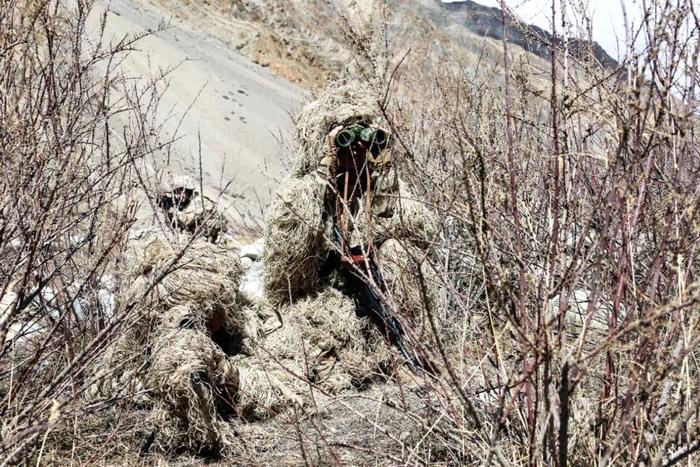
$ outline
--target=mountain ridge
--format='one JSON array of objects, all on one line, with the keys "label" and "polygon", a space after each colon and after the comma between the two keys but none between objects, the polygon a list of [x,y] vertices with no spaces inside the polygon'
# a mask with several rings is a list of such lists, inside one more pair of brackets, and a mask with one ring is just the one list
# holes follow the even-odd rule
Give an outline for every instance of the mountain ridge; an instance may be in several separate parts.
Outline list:
[{"label": "mountain ridge", "polygon": [[[550,58],[552,41],[560,48],[566,47],[576,58],[587,58],[591,52],[593,56],[604,68],[612,68],[618,65],[617,61],[606,52],[597,42],[574,38],[566,41],[537,26],[526,23],[513,15],[509,14],[510,27],[508,37],[510,42],[519,45],[527,51],[546,59]],[[459,15],[463,25],[474,33],[501,41],[503,37],[502,11],[498,8],[485,6],[471,0],[445,3],[438,0],[444,10],[453,15]]]}]

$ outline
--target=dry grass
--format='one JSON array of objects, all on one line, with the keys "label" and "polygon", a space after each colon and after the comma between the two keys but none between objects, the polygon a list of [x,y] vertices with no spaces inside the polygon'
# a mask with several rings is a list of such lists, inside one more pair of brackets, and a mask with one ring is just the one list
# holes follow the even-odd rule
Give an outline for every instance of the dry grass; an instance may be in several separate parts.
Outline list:
[{"label": "dry grass", "polygon": [[[196,330],[174,328],[167,330],[160,329],[162,336],[153,336],[151,345],[155,350],[149,358],[150,362],[146,384],[152,391],[151,396],[156,402],[156,411],[161,411],[163,420],[157,424],[158,430],[157,436],[165,438],[165,453],[184,448],[196,453],[223,453],[230,450],[235,439],[230,427],[219,414],[233,411],[233,401],[239,387],[239,371],[219,347],[213,343],[209,335]],[[194,374],[200,375],[201,380],[193,381]]]},{"label": "dry grass", "polygon": [[[179,325],[177,314],[171,319],[167,313],[175,307],[188,306],[195,307],[197,320],[207,322],[213,319],[223,319],[228,332],[234,335],[242,335],[245,324],[242,313],[243,301],[238,292],[242,270],[238,257],[220,245],[201,240],[196,240],[184,246],[173,245],[162,239],[155,239],[148,243],[142,251],[133,251],[132,257],[134,263],[131,269],[136,273],[131,277],[135,280],[124,298],[127,303],[140,298],[138,306],[149,310],[150,314],[157,315],[156,310],[163,312],[162,324],[175,326]],[[154,278],[163,276],[156,286],[148,289]]]},{"label": "dry grass", "polygon": [[[158,96],[153,83],[127,81],[116,72],[119,60],[139,38],[126,38],[118,44],[86,44],[85,27],[90,2],[79,2],[69,7],[61,2],[12,0],[0,6],[0,89],[0,159],[3,167],[0,188],[2,211],[0,218],[0,293],[3,305],[0,315],[0,369],[2,373],[1,434],[0,448],[3,465],[23,460],[37,462],[45,449],[44,441],[82,419],[106,409],[109,404],[85,405],[82,395],[91,385],[86,371],[124,327],[123,316],[115,317],[115,296],[124,287],[121,256],[141,198],[135,195],[145,181],[139,172],[142,162],[162,147],[151,135],[158,133],[153,118]],[[116,132],[117,121],[131,123]]]},{"label": "dry grass", "polygon": [[[513,59],[507,38],[504,87],[499,91],[488,85],[500,76],[482,77],[446,69],[436,70],[432,83],[418,82],[411,69],[402,71],[413,91],[425,93],[408,112],[399,97],[385,109],[402,147],[395,157],[402,174],[417,190],[417,197],[439,207],[442,236],[438,248],[439,260],[431,262],[447,292],[447,308],[426,305],[424,312],[437,331],[444,322],[459,326],[458,333],[437,333],[424,343],[427,354],[445,363],[448,393],[438,397],[463,408],[457,414],[445,409],[456,438],[450,452],[469,464],[556,465],[615,462],[660,465],[677,462],[693,464],[697,430],[696,365],[693,348],[697,337],[695,263],[698,234],[694,208],[700,200],[691,180],[696,179],[698,149],[696,145],[698,66],[683,53],[698,45],[698,22],[686,1],[682,7],[690,16],[680,21],[672,12],[677,8],[663,2],[653,5],[653,20],[639,28],[654,39],[641,54],[631,57],[617,70],[601,70],[592,63],[564,60],[565,51],[555,49],[549,71]],[[459,357],[450,352],[457,338]],[[468,432],[481,441],[465,441]],[[657,36],[661,29],[678,33]]]},{"label": "dry grass", "polygon": [[381,335],[371,324],[368,319],[359,319],[356,315],[353,300],[329,286],[318,293],[279,309],[280,319],[272,318],[267,325],[271,330],[265,339],[260,342],[259,357],[271,368],[277,368],[283,379],[296,387],[299,394],[308,400],[308,388],[311,384],[333,394],[361,386],[374,379],[383,378],[379,368],[388,358],[388,351]]}]

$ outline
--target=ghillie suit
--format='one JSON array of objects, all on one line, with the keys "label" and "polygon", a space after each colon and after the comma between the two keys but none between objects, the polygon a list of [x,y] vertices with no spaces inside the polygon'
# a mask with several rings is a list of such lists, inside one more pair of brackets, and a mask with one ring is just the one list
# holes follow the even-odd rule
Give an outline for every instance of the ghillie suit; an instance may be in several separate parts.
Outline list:
[{"label": "ghillie suit", "polygon": [[[318,290],[320,281],[319,274],[323,262],[334,248],[333,214],[336,209],[334,187],[329,181],[331,161],[328,152],[328,136],[334,127],[360,121],[373,124],[379,121],[381,113],[378,103],[370,88],[357,82],[348,84],[332,84],[314,101],[304,107],[297,119],[298,152],[294,172],[283,184],[275,199],[268,208],[265,225],[265,247],[263,259],[265,265],[264,282],[266,295],[272,303],[288,303]],[[377,249],[389,238],[409,241],[423,247],[438,237],[439,229],[435,214],[415,198],[404,181],[399,179],[391,161],[391,150],[387,149],[373,159],[371,178],[372,191],[369,214],[367,204],[359,200],[348,227],[357,240],[367,241],[367,233]]]},{"label": "ghillie suit", "polygon": [[197,452],[221,452],[231,448],[235,440],[228,421],[240,413],[239,392],[243,390],[239,366],[246,365],[245,356],[251,354],[257,336],[255,323],[256,317],[249,309],[250,305],[238,292],[241,270],[239,258],[221,246],[195,239],[182,253],[163,240],[153,240],[136,256],[133,267],[134,282],[121,303],[123,309],[133,308],[129,326],[105,353],[99,364],[93,396],[124,397],[152,409],[153,439],[165,450],[184,448]]},{"label": "ghillie suit", "polygon": [[167,223],[175,230],[190,234],[201,232],[203,237],[213,243],[218,243],[229,228],[229,223],[225,216],[218,211],[216,202],[204,194],[199,192],[194,181],[188,177],[175,177],[171,187],[167,187],[156,194],[156,204],[163,210]]},{"label": "ghillie suit", "polygon": [[[337,301],[346,303],[351,319],[336,316],[344,307],[328,303],[328,287],[346,290],[345,280],[337,274],[337,264],[329,267],[335,254],[345,261],[345,246],[372,252],[372,258],[389,273],[388,295],[406,299],[393,308],[414,319],[422,308],[423,296],[409,297],[406,293],[406,282],[412,282],[408,289],[418,290],[405,255],[407,247],[425,256],[423,252],[438,235],[438,225],[435,215],[423,204],[416,200],[404,182],[399,179],[392,164],[391,151],[388,146],[375,144],[378,138],[387,134],[379,125],[381,110],[371,88],[358,83],[336,84],[329,86],[318,98],[303,109],[297,120],[298,153],[294,172],[283,184],[277,197],[268,210],[266,220],[263,282],[267,298],[274,306],[292,305],[282,309],[287,321],[302,328],[309,322],[307,313],[295,313],[301,303],[314,310],[315,322],[310,328],[323,329],[320,335],[300,335],[310,338],[305,350],[315,349],[308,375],[327,372],[324,368],[336,366],[343,370],[339,379],[358,381],[361,377],[342,368],[350,354],[343,356],[343,349],[350,344],[354,352],[369,349],[363,342],[373,333],[382,334],[377,329],[371,330],[365,318],[355,297],[339,294]],[[355,167],[354,178],[341,177],[342,170],[353,165],[343,158],[354,138],[364,138],[367,142],[362,168]],[[350,333],[351,339],[332,337],[331,329],[344,327],[343,333],[355,325],[364,330]],[[437,287],[431,283],[428,294],[433,294]],[[418,270],[430,275],[430,271],[422,265]],[[341,139],[346,136],[351,141],[346,147]],[[324,339],[333,343],[324,349]],[[409,272],[413,277],[404,277]]]},{"label": "ghillie suit", "polygon": [[[279,313],[268,312],[265,327],[271,330],[258,346],[260,365],[269,374],[284,382],[298,394],[308,395],[309,384],[316,386],[328,393],[335,394],[350,388],[362,388],[375,381],[385,379],[389,373],[389,349],[382,336],[367,319],[358,319],[354,301],[333,287],[327,287],[318,294],[301,299],[290,305],[285,305],[278,309]],[[268,311],[272,308],[268,303]]]}]

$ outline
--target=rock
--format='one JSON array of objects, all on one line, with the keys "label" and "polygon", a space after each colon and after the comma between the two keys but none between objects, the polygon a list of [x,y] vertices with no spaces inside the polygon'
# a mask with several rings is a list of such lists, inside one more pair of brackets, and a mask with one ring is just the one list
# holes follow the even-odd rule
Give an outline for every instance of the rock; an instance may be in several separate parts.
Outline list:
[{"label": "rock", "polygon": [[240,250],[239,256],[242,258],[249,258],[255,261],[262,255],[264,245],[264,241],[262,238],[252,243],[247,245],[243,245]]},{"label": "rock", "polygon": [[[262,274],[263,266],[262,262],[257,261],[253,263],[251,259],[251,267],[245,270],[244,273],[239,290],[244,293],[250,298],[256,299],[260,299],[263,297]],[[250,259],[248,258],[242,258],[245,259]]]},{"label": "rock", "polygon": [[252,266],[254,261],[250,257],[246,256],[241,258],[241,265],[243,269],[243,270],[247,270]]},{"label": "rock", "polygon": [[230,250],[234,251],[238,254],[243,246],[241,242],[234,238],[229,236],[225,236],[223,241],[224,247]]}]

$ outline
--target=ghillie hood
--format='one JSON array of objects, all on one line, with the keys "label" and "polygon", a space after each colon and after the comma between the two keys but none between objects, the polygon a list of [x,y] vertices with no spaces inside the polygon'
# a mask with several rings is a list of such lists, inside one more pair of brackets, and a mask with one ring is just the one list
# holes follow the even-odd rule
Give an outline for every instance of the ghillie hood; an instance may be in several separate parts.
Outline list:
[{"label": "ghillie hood", "polygon": [[371,84],[353,81],[349,82],[335,82],[328,85],[316,99],[305,106],[297,116],[296,124],[298,145],[298,150],[295,163],[294,175],[300,177],[311,172],[316,169],[321,158],[322,147],[326,136],[335,126],[358,121],[369,123],[376,122],[381,116],[378,94]]}]

